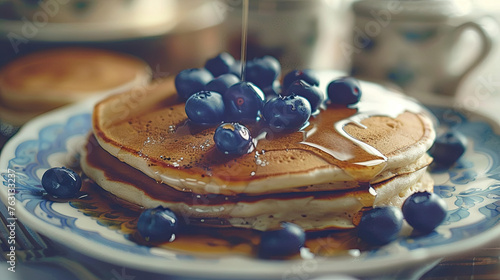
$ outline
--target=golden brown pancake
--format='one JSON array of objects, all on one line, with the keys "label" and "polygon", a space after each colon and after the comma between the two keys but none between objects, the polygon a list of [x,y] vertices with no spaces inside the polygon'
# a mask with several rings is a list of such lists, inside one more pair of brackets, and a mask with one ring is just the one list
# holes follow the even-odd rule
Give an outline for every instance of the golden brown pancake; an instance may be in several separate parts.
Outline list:
[{"label": "golden brown pancake", "polygon": [[20,125],[37,115],[60,106],[87,98],[91,95],[128,90],[135,86],[143,86],[149,83],[151,74],[148,65],[139,59],[126,55],[103,50],[83,48],[62,48],[33,53],[22,57],[8,64],[0,70],[0,101],[2,112],[1,118],[11,124]]},{"label": "golden brown pancake", "polygon": [[128,92],[108,98],[96,105],[93,116],[93,129],[100,146],[117,158],[159,182],[163,182],[178,190],[200,194],[256,194],[287,192],[306,186],[318,190],[334,190],[358,187],[360,182],[374,183],[383,181],[402,173],[411,173],[428,165],[431,160],[426,154],[435,136],[431,121],[420,106],[402,95],[391,92],[382,87],[368,83],[362,83],[364,93],[362,101],[354,108],[329,106],[318,115],[310,119],[310,125],[303,131],[280,135],[272,134],[258,124],[250,127],[253,136],[260,139],[252,153],[235,157],[225,155],[216,149],[213,141],[214,127],[200,127],[187,120],[183,103],[178,100],[172,79],[158,82],[145,92]]}]

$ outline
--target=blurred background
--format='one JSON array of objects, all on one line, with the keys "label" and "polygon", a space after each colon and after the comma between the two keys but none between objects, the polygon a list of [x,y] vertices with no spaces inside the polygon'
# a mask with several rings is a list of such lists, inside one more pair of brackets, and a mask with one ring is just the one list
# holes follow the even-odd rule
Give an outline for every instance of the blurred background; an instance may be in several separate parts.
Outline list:
[{"label": "blurred background", "polygon": [[[207,58],[226,50],[238,58],[240,54],[241,16],[242,0],[110,0],[106,1],[90,0],[0,0],[0,66],[30,52],[62,46],[89,46],[129,53],[146,60],[155,70],[156,66],[163,71],[174,72],[183,68],[201,66]],[[250,0],[249,41],[249,57],[269,54],[278,57],[286,69],[310,67],[349,70],[351,61],[346,45],[352,43],[354,15],[352,7],[353,0]],[[493,0],[477,0],[469,2],[470,16],[484,14],[500,17],[500,2]],[[461,6],[468,1],[454,0],[413,0],[389,1],[369,0],[364,2],[425,2],[454,2]]]},{"label": "blurred background", "polygon": [[[88,46],[128,53],[140,57],[150,64],[152,68],[171,73],[185,68],[202,66],[205,60],[222,51],[227,51],[238,58],[240,54],[242,0],[112,0],[108,1],[88,0],[16,0],[8,1],[2,0],[0,4],[0,66],[28,53],[49,48],[71,46]],[[248,57],[267,55],[277,56],[285,64],[285,68],[314,67],[332,67],[341,68],[347,66],[345,59],[335,57],[336,43],[346,36],[350,25],[350,0],[250,0],[249,41]],[[313,57],[317,53],[324,53],[327,57]]]}]

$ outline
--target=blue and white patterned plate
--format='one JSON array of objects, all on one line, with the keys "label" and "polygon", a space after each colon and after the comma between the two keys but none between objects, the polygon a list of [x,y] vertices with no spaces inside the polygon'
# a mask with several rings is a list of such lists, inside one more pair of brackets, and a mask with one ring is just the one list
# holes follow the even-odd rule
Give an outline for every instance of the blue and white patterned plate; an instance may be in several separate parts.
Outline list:
[{"label": "blue and white patterned plate", "polygon": [[[19,219],[29,226],[47,236],[78,251],[95,258],[128,267],[157,272],[190,276],[237,277],[253,278],[306,279],[311,276],[328,273],[347,273],[357,275],[396,270],[475,248],[500,236],[500,148],[500,136],[497,124],[471,113],[462,113],[446,108],[432,108],[440,122],[439,129],[453,128],[462,132],[468,137],[469,145],[466,153],[459,163],[451,169],[433,174],[436,183],[435,192],[444,197],[449,207],[449,218],[436,232],[424,237],[416,238],[405,237],[383,248],[363,253],[354,257],[338,257],[288,261],[264,261],[242,257],[203,258],[156,248],[145,247],[132,242],[119,232],[102,225],[66,203],[45,200],[41,194],[40,178],[45,170],[52,166],[71,165],[78,161],[78,150],[90,128],[91,109],[95,100],[89,100],[83,103],[58,110],[38,118],[25,126],[5,147],[0,159],[0,197],[4,203],[15,202],[12,208]],[[15,195],[9,199],[9,189],[15,184]]]}]

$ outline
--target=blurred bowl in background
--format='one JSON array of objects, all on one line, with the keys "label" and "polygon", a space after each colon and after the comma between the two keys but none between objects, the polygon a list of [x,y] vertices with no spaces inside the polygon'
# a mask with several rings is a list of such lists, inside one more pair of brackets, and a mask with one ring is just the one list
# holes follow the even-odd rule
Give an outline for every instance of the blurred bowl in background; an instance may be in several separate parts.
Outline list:
[{"label": "blurred bowl in background", "polygon": [[[110,4],[103,4],[100,10],[96,8],[93,17],[103,16],[105,18],[87,22],[75,19],[71,22],[48,22],[41,20],[37,21],[36,12],[42,18],[42,13],[48,14],[41,5],[37,7],[42,10],[35,11],[31,18],[10,14],[9,10],[13,11],[13,2],[4,2],[0,1],[0,66],[21,56],[37,51],[58,47],[92,47],[128,53],[143,59],[150,64],[154,74],[163,76],[179,70],[181,66],[192,67],[202,65],[206,59],[217,54],[223,48],[222,37],[220,27],[225,18],[225,2],[215,0],[193,0],[185,1],[163,0],[139,1],[135,0],[115,0],[101,1],[93,0],[79,1],[97,5],[102,2],[109,2],[118,5],[130,2],[131,7],[137,5],[136,9],[118,8],[115,14],[131,14],[120,18],[115,16],[117,22],[106,18],[104,11],[111,8]],[[39,3],[50,3],[69,2],[65,5],[75,5],[78,1],[72,0],[46,0]],[[150,13],[140,11],[146,10],[155,10]],[[149,4],[141,7],[140,3]]]},{"label": "blurred bowl in background", "polygon": [[20,18],[24,17],[33,22],[64,23],[86,23],[99,24],[106,23],[121,24],[141,26],[164,22],[165,18],[174,17],[176,12],[177,0],[104,0],[45,0],[41,1],[35,0],[11,0],[13,3],[14,10]]}]

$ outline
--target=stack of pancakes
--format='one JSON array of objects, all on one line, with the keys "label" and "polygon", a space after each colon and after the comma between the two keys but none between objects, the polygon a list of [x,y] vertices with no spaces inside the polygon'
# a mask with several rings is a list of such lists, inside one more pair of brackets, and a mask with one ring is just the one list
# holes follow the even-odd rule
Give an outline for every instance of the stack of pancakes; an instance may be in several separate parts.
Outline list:
[{"label": "stack of pancakes", "polygon": [[[130,91],[107,98],[96,105],[93,114],[93,129],[82,157],[83,172],[104,189],[125,200],[149,208],[161,205],[170,208],[186,221],[207,226],[234,226],[264,230],[276,227],[283,221],[296,223],[306,230],[339,229],[354,227],[363,210],[376,206],[389,205],[399,206],[412,193],[425,190],[432,191],[433,183],[426,169],[432,160],[426,152],[433,143],[435,135],[432,121],[421,106],[404,96],[372,83],[361,82],[363,97],[359,103],[351,108],[331,105],[310,119],[310,124],[302,131],[284,134],[274,134],[258,123],[248,127],[257,142],[254,151],[242,156],[229,156],[218,151],[213,141],[214,127],[197,126],[188,120],[184,110],[184,104],[178,99],[172,78],[155,83],[142,93]],[[321,79],[324,86],[335,77],[330,73]]]},{"label": "stack of pancakes", "polygon": [[37,52],[22,57],[11,62],[0,70],[0,121],[18,127],[36,116],[60,106],[81,100],[95,94],[123,91],[139,85],[143,85],[149,83],[151,75],[149,66],[141,60],[127,55],[102,50],[85,48],[62,48]]}]

